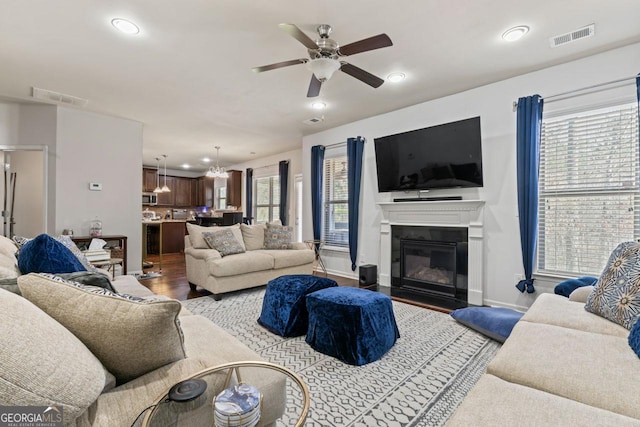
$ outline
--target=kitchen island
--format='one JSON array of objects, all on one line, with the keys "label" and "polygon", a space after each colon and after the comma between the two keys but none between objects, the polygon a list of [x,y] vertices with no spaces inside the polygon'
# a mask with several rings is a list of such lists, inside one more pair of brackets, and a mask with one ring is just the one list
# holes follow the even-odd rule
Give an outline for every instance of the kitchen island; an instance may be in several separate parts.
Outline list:
[{"label": "kitchen island", "polygon": [[159,264],[158,268],[162,270],[162,255],[170,253],[180,253],[184,252],[184,237],[186,233],[186,220],[152,220],[152,221],[142,221],[142,260],[144,265],[148,254],[156,254],[160,255]]}]

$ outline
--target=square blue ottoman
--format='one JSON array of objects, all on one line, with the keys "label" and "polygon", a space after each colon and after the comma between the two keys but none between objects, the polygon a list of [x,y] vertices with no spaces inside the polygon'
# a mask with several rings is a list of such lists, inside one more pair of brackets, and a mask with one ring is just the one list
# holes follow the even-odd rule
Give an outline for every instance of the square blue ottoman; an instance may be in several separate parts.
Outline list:
[{"label": "square blue ottoman", "polygon": [[262,311],[258,323],[270,331],[284,337],[290,337],[303,335],[307,332],[308,320],[307,309],[305,303],[305,296],[310,293],[330,287],[338,287],[334,280],[310,275],[284,275],[268,282],[263,300]]},{"label": "square blue ottoman", "polygon": [[378,292],[350,287],[337,287],[321,290],[307,295],[306,302],[309,318],[309,325],[306,337],[306,342],[317,351],[337,358],[351,365],[363,365],[380,359],[395,343],[400,336],[395,319],[391,298]]}]

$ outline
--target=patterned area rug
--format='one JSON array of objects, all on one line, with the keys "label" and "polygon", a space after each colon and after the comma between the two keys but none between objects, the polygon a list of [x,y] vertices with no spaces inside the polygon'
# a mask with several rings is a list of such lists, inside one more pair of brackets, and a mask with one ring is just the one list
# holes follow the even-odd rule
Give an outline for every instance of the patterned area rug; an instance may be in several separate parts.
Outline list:
[{"label": "patterned area rug", "polygon": [[[191,312],[207,317],[269,361],[286,367],[301,375],[309,387],[311,406],[306,426],[439,426],[445,423],[477,381],[498,349],[499,344],[455,322],[449,315],[394,301],[393,307],[401,336],[395,345],[381,360],[359,367],[348,365],[338,360],[315,351],[304,342],[304,337],[284,338],[270,333],[256,322],[261,312],[264,288],[230,294],[216,302],[210,297],[203,297],[183,302]],[[288,425],[286,413],[282,425]]]}]

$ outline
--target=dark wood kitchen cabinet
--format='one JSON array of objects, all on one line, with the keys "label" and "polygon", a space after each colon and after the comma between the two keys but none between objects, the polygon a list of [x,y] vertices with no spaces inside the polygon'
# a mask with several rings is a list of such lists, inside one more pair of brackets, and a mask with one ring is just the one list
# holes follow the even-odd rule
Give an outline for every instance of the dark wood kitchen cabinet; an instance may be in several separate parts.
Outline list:
[{"label": "dark wood kitchen cabinet", "polygon": [[231,205],[241,209],[242,205],[242,171],[238,170],[228,170],[229,176],[227,180],[227,189],[226,194],[227,198],[226,203],[227,206]]},{"label": "dark wood kitchen cabinet", "polygon": [[189,207],[193,205],[191,194],[191,184],[192,178],[178,177],[174,177],[175,201],[175,206],[182,207]]},{"label": "dark wood kitchen cabinet", "polygon": [[179,253],[184,251],[184,243],[186,223],[184,222],[162,222],[162,250],[163,254],[172,253]]},{"label": "dark wood kitchen cabinet", "polygon": [[214,179],[205,177],[201,177],[197,179],[197,206],[202,206],[213,207],[214,195]]},{"label": "dark wood kitchen cabinet", "polygon": [[[175,206],[175,200],[176,196],[175,195],[176,191],[175,184],[175,178],[171,176],[166,176],[166,184],[170,191],[166,192],[158,193],[158,206]],[[165,178],[163,175],[160,179],[160,185],[161,187],[165,185]]]},{"label": "dark wood kitchen cabinet", "polygon": [[157,182],[157,171],[154,169],[143,168],[143,192],[152,192],[156,188]]}]

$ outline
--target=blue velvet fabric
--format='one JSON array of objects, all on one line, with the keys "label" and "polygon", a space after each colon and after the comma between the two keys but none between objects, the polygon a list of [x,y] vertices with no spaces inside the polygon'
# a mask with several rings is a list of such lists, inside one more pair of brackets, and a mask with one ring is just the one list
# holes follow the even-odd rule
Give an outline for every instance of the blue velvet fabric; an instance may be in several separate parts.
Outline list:
[{"label": "blue velvet fabric", "polygon": [[640,318],[638,318],[633,326],[630,331],[628,338],[628,342],[630,346],[639,358],[640,356]]},{"label": "blue velvet fabric", "polygon": [[458,322],[490,338],[502,343],[507,339],[516,323],[520,320],[524,313],[519,312],[507,308],[497,307],[470,307],[454,310],[450,315]]},{"label": "blue velvet fabric", "polygon": [[18,268],[22,274],[35,273],[68,273],[82,271],[86,271],[86,269],[78,259],[69,249],[52,237],[45,234],[42,234],[27,242],[21,249],[18,256]]},{"label": "blue velvet fabric", "polygon": [[261,315],[257,321],[270,331],[281,336],[288,337],[305,335],[308,325],[308,315],[305,303],[305,295],[326,288],[339,286],[334,280],[310,275],[285,275],[268,282],[263,302]]},{"label": "blue velvet fabric", "polygon": [[572,292],[579,287],[595,285],[598,279],[592,276],[585,276],[575,279],[568,279],[559,283],[554,289],[554,293],[562,296],[569,297]]},{"label": "blue velvet fabric", "polygon": [[309,314],[309,326],[306,337],[306,342],[317,351],[337,358],[348,364],[360,366],[380,359],[395,343],[400,336],[396,323],[391,300],[388,296],[373,291],[350,287],[337,287],[326,289],[307,295],[306,303]]}]

